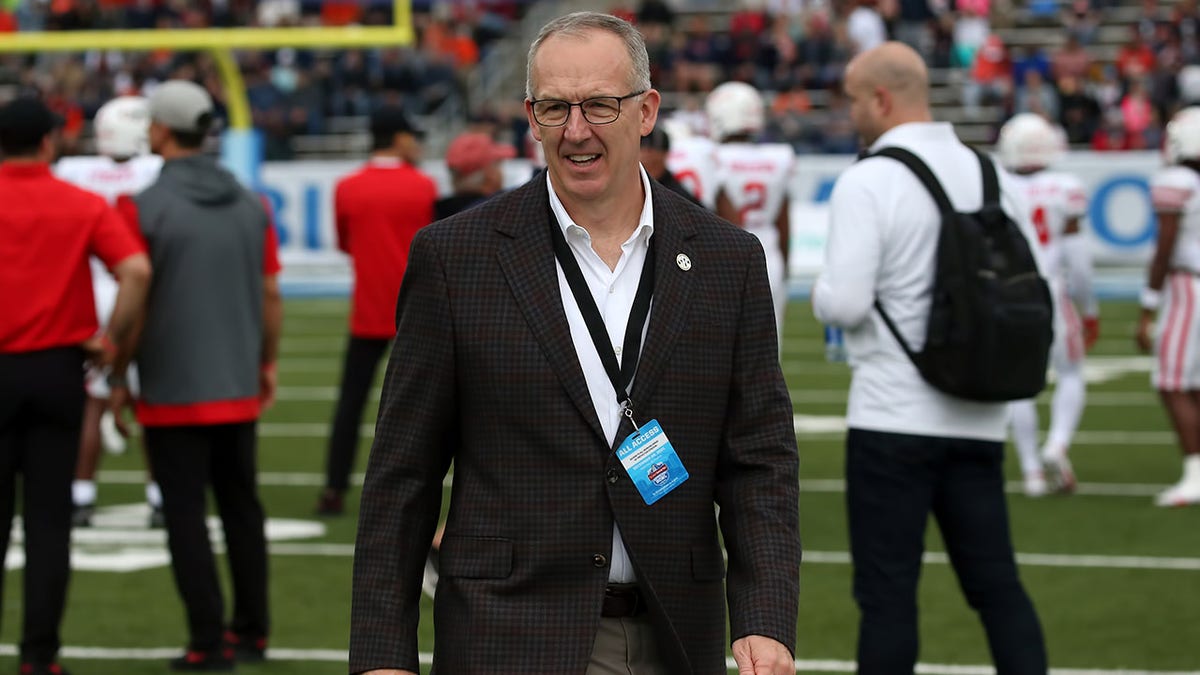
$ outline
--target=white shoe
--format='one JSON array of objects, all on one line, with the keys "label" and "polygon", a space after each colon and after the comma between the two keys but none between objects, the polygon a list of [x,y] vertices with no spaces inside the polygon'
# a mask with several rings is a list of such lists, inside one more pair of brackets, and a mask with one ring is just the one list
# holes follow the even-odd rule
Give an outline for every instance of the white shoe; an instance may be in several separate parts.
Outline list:
[{"label": "white shoe", "polygon": [[436,588],[439,580],[439,550],[432,547],[427,558],[425,565],[422,583],[422,591],[432,599],[435,597]]},{"label": "white shoe", "polygon": [[101,444],[108,453],[113,454],[123,454],[127,448],[126,440],[120,433],[116,426],[114,417],[112,411],[106,410],[101,414],[99,425]]},{"label": "white shoe", "polygon": [[1047,495],[1048,488],[1047,483],[1041,471],[1033,471],[1024,475],[1024,492],[1027,497],[1036,498]]},{"label": "white shoe", "polygon": [[1054,459],[1046,459],[1043,465],[1049,489],[1056,494],[1073,494],[1076,488],[1076,480],[1071,463],[1065,455]]},{"label": "white shoe", "polygon": [[1180,507],[1195,504],[1200,504],[1200,481],[1186,479],[1160,493],[1155,500],[1156,505],[1162,507]]}]

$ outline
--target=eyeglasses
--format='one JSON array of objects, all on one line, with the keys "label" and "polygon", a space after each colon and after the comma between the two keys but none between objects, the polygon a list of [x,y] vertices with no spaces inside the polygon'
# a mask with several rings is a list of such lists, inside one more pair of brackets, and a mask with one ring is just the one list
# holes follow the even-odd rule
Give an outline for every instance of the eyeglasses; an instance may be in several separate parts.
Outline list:
[{"label": "eyeglasses", "polygon": [[624,96],[602,96],[589,98],[575,103],[554,99],[539,99],[530,102],[535,122],[544,127],[558,127],[567,124],[572,107],[578,106],[585,120],[592,125],[605,125],[616,121],[620,114],[622,101],[644,94],[648,90],[641,90]]}]

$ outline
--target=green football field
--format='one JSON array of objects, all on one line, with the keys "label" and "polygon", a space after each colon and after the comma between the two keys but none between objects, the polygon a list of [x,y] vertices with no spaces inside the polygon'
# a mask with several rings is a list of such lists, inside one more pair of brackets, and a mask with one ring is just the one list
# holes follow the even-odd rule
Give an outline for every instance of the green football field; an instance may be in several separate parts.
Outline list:
[{"label": "green football field", "polygon": [[[1101,339],[1089,363],[1089,404],[1071,455],[1080,481],[1078,495],[1031,500],[1021,495],[1015,456],[1008,455],[1009,503],[1022,576],[1041,614],[1053,667],[1071,673],[1200,672],[1200,508],[1168,510],[1153,507],[1153,493],[1178,479],[1181,467],[1176,442],[1148,379],[1149,359],[1133,352],[1134,308],[1132,304],[1105,304]],[[317,519],[312,510],[322,479],[325,440],[334,404],[346,327],[346,302],[339,300],[291,300],[287,301],[278,404],[262,419],[260,451],[261,492],[271,519],[271,594],[274,626],[268,663],[238,668],[243,673],[344,673],[348,640],[352,557],[358,491],[351,493],[345,518]],[[165,659],[178,654],[186,639],[183,613],[166,562],[162,532],[145,530],[140,451],[136,442],[128,453],[104,458],[100,490],[101,509],[94,528],[76,532],[72,585],[63,633],[64,663],[77,675],[166,673]],[[850,595],[850,569],[843,499],[842,418],[849,372],[844,365],[825,363],[820,329],[805,302],[792,303],[783,345],[783,364],[792,393],[801,458],[801,524],[805,547],[797,657],[801,672],[853,672],[857,613]],[[930,527],[927,560],[921,588],[921,673],[991,673],[983,631],[960,594],[935,527]],[[0,638],[0,673],[16,672],[15,646],[21,621],[20,529],[10,550]],[[364,469],[377,394],[366,416],[358,470]],[[431,604],[425,600],[421,650],[432,651]]]}]

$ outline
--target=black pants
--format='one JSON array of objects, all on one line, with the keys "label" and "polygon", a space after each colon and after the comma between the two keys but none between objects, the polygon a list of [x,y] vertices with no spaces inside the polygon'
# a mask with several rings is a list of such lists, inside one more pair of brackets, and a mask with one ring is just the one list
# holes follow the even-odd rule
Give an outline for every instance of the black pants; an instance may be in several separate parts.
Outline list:
[{"label": "black pants", "polygon": [[[73,347],[16,354],[0,354],[0,530],[0,562],[7,553],[16,499],[16,474],[22,474],[22,507],[25,555],[23,625],[20,651],[21,661],[47,663],[55,661],[60,645],[59,627],[63,616],[70,573],[71,484],[77,456],[85,393],[83,383],[83,352]],[[3,576],[0,572],[0,594]]]},{"label": "black pants", "polygon": [[343,493],[348,488],[350,474],[354,465],[359,442],[362,416],[378,365],[391,340],[350,336],[346,350],[340,390],[328,447],[326,474],[326,487]]},{"label": "black pants", "polygon": [[164,427],[145,427],[145,440],[152,470],[162,490],[164,516],[175,581],[186,610],[190,635],[189,649],[210,650],[219,646],[225,628],[223,599],[206,520],[206,491],[211,484],[221,522],[231,575],[234,606],[229,629],[243,636],[265,637],[269,630],[267,554],[263,508],[256,491],[256,422],[220,425]]},{"label": "black pants", "polygon": [[1002,473],[1003,445],[998,442],[928,437],[850,429],[847,438],[847,500],[854,571],[854,595],[861,613],[857,659],[860,674],[912,674],[918,653],[917,590],[929,513],[936,517],[950,559],[968,603],[981,617],[995,666],[1000,675],[1035,675],[1047,672],[1047,660],[1041,628],[1033,606],[1019,579],[1010,536]]}]

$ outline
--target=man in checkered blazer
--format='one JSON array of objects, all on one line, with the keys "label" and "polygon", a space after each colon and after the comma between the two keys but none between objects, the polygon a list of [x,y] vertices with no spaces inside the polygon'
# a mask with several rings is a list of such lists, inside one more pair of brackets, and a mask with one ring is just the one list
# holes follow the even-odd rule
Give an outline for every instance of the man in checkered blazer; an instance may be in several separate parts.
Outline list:
[{"label": "man in checkered blazer", "polygon": [[[362,499],[354,573],[350,673],[416,673],[422,569],[440,511],[443,480],[453,460],[454,474],[434,612],[436,673],[724,674],[727,618],[734,657],[747,673],[793,673],[799,581],[798,463],[791,404],[778,360],[775,321],[762,248],[757,240],[650,180],[638,163],[639,139],[654,127],[661,97],[649,84],[648,58],[640,35],[628,23],[601,13],[578,13],[551,21],[531,45],[525,106],[535,136],[546,152],[548,169],[524,186],[422,230],[414,240],[397,307],[397,329]],[[644,448],[653,445],[651,469],[637,463]]]}]

